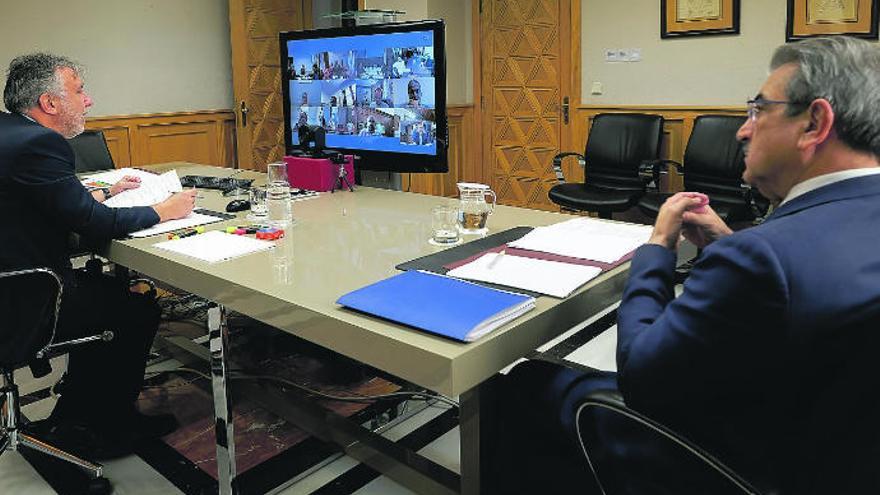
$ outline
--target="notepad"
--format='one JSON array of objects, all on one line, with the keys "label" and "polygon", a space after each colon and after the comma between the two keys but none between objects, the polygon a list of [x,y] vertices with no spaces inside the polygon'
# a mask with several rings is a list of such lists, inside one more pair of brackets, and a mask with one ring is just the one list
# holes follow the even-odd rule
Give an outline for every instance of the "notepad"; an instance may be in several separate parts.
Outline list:
[{"label": "notepad", "polygon": [[587,218],[578,218],[548,226],[536,228],[519,239],[508,244],[511,247],[609,263],[613,263],[645,243],[650,237],[652,230],[650,226],[611,222]]},{"label": "notepad", "polygon": [[524,314],[535,307],[535,299],[525,295],[489,288],[465,281],[420,271],[407,271],[343,295],[336,301],[340,305],[446,337],[465,342],[471,342]]},{"label": "notepad", "polygon": [[183,238],[156,243],[153,247],[191,257],[210,263],[215,263],[254,253],[265,251],[274,248],[274,243],[270,241],[265,241],[239,235],[229,234],[219,231],[210,231],[205,233]]},{"label": "notepad", "polygon": [[601,268],[593,266],[586,266],[498,253],[488,253],[468,263],[447,272],[448,276],[491,283],[535,292],[561,298],[566,297],[578,288],[601,273]]}]

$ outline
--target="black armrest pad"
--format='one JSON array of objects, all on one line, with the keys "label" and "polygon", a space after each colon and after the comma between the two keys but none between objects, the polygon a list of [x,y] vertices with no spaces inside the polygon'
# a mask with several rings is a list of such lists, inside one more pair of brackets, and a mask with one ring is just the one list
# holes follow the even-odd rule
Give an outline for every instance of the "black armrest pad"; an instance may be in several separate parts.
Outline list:
[{"label": "black armrest pad", "polygon": [[582,154],[574,152],[564,152],[558,154],[554,156],[552,163],[557,178],[560,183],[566,182],[565,180],[561,165],[563,159],[570,156],[574,156],[578,157],[579,164],[583,168],[585,168],[585,158]]}]

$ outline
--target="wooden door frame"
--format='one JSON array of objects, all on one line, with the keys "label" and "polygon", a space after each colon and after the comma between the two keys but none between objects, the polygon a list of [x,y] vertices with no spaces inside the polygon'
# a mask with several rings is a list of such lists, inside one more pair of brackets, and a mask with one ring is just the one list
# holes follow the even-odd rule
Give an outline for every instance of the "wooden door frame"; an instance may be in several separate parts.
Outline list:
[{"label": "wooden door frame", "polygon": [[[569,3],[570,21],[566,30],[564,23],[560,32],[560,43],[565,39],[571,39],[571,44],[567,49],[563,48],[563,54],[567,50],[569,54],[569,82],[570,86],[569,97],[569,120],[560,133],[560,150],[570,150],[579,140],[575,134],[581,126],[574,125],[574,119],[581,104],[581,0],[561,0]],[[484,40],[482,34],[481,4],[483,0],[472,0],[472,45],[473,71],[473,134],[475,143],[473,155],[479,165],[480,181],[488,184],[492,177],[491,161],[484,158],[484,132],[483,119],[484,115],[482,87],[482,57]]]},{"label": "wooden door frame", "polygon": [[[234,122],[235,162],[235,168],[254,169],[252,147],[252,124],[244,128],[241,124],[242,115],[241,111],[242,95],[248,95],[248,76],[246,63],[248,47],[246,43],[235,43],[234,40],[246,40],[246,35],[244,22],[239,22],[245,20],[245,4],[240,0],[228,0],[230,27],[231,61],[233,93],[233,106],[232,111],[235,117]],[[292,0],[299,3],[302,14],[303,29],[311,29],[313,25],[313,0]],[[250,143],[247,150],[242,150],[238,143],[244,141]],[[237,73],[235,69],[244,66],[244,73]]]}]

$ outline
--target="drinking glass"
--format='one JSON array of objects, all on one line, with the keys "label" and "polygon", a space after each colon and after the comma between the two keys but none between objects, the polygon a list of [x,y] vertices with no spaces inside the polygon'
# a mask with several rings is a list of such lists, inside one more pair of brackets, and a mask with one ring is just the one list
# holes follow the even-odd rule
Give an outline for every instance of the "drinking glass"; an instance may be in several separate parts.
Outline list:
[{"label": "drinking glass", "polygon": [[432,208],[432,236],[429,241],[432,245],[443,246],[447,246],[457,244],[460,240],[458,225],[458,208],[448,205],[438,205]]},{"label": "drinking glass", "polygon": [[251,222],[260,224],[265,222],[268,216],[267,195],[267,189],[263,186],[255,186],[250,189],[250,198],[251,208],[250,212],[247,216],[247,219]]}]

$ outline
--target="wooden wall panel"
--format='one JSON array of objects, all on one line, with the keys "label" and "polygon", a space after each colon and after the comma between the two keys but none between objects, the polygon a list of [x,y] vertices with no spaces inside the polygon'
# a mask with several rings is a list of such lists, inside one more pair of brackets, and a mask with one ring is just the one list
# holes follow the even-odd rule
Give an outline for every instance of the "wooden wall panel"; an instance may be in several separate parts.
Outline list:
[{"label": "wooden wall panel", "polygon": [[111,155],[114,159],[114,164],[119,168],[123,168],[131,166],[130,140],[127,127],[108,127],[102,129]]},{"label": "wooden wall panel", "polygon": [[103,130],[112,156],[117,167],[137,166],[174,161],[184,161],[228,167],[234,167],[236,162],[234,116],[230,110],[207,111],[100,117],[88,119],[86,125],[88,129]]},{"label": "wooden wall panel", "polygon": [[176,161],[181,161],[213,165],[218,165],[221,150],[217,145],[218,137],[212,134],[214,126],[210,123],[176,123],[172,124],[146,124],[138,125],[134,145],[135,154],[138,159],[134,165],[143,165]]}]

